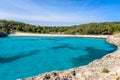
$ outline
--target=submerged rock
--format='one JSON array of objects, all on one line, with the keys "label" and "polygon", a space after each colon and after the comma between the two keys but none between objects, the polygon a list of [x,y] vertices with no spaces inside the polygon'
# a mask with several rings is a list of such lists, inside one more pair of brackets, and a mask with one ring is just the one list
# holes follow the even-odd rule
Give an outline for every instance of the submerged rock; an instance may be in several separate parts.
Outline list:
[{"label": "submerged rock", "polygon": [[0,37],[7,37],[7,34],[6,33],[0,32]]}]

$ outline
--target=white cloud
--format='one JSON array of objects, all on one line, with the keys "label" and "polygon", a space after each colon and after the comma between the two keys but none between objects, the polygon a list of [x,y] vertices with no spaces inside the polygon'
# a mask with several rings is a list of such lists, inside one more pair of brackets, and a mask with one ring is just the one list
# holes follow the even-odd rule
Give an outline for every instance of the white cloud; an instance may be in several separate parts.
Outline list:
[{"label": "white cloud", "polygon": [[[55,12],[53,12],[49,10],[44,7],[44,8],[41,6],[36,5],[32,3],[28,2],[28,0],[24,1],[20,0],[12,0],[14,1],[9,0],[5,0],[6,2],[4,3],[10,3],[8,4],[17,9],[20,9],[19,13],[15,11],[11,10],[0,10],[0,16],[1,16],[0,18],[3,19],[15,20],[26,21],[24,20],[28,21],[32,21],[36,22],[34,21],[50,22],[72,22],[73,24],[73,22],[77,23],[75,22],[81,23],[90,22],[103,20],[104,18],[105,17],[100,17],[100,15],[98,15],[98,14],[91,11],[83,11],[79,12],[79,10],[77,13],[77,11],[73,13],[67,13],[67,11],[64,15],[61,11],[60,13],[53,11]],[[86,3],[85,6],[87,5]],[[1,2],[0,4],[2,4]]]},{"label": "white cloud", "polygon": [[41,15],[31,15],[27,14],[29,15],[23,14],[21,14],[23,15],[14,13],[6,12],[1,12],[0,10],[0,15],[2,19],[11,19],[15,20],[13,19],[18,20],[29,20],[33,21],[31,20],[36,21],[40,21],[55,22],[88,22],[92,21],[101,20],[102,18],[103,17],[99,17],[94,15],[95,16],[91,15],[87,16],[86,15],[82,15],[78,16],[77,14],[77,16],[73,15],[61,15],[63,14],[59,15],[54,14],[54,16],[52,15],[43,15],[45,16]]}]

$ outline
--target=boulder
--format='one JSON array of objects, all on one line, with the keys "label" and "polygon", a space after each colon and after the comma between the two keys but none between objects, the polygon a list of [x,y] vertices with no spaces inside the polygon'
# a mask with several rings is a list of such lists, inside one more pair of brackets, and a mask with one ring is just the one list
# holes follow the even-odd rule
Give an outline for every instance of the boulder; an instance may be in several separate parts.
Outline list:
[{"label": "boulder", "polygon": [[7,37],[7,34],[6,33],[0,32],[0,37]]}]

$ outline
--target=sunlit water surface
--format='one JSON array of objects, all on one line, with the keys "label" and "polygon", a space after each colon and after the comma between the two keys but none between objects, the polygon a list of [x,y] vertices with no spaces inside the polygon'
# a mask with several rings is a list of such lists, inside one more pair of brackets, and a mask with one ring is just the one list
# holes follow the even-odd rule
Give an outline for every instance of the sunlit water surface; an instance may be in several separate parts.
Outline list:
[{"label": "sunlit water surface", "polygon": [[18,78],[23,78],[33,76],[38,74],[55,70],[61,70],[73,68],[85,65],[96,59],[98,59],[102,57],[107,54],[116,50],[116,47],[113,45],[109,44],[104,40],[106,39],[88,38],[79,38],[61,37],[9,37],[7,38],[0,38],[0,80],[14,80]]}]

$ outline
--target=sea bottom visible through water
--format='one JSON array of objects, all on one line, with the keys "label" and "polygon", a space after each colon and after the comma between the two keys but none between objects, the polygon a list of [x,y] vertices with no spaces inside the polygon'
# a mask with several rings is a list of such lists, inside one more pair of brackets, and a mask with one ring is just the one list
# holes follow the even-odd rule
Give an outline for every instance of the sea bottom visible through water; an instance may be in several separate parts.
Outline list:
[{"label": "sea bottom visible through water", "polygon": [[49,72],[55,70],[63,70],[73,68],[80,66],[86,65],[96,59],[98,59],[109,53],[110,53],[116,50],[117,48],[117,47],[111,44],[107,43],[105,39],[95,38],[85,38],[67,37],[8,37],[6,38],[0,38],[0,80],[15,80],[19,78],[24,78],[34,76],[45,72]]}]

